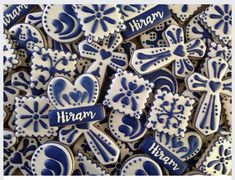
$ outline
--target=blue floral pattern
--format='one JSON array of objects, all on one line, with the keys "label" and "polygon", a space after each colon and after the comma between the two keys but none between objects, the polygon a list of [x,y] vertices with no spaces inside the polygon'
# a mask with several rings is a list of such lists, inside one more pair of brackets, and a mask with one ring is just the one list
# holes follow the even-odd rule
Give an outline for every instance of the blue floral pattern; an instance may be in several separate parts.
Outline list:
[{"label": "blue floral pattern", "polygon": [[219,127],[220,121],[221,109],[220,94],[231,96],[232,92],[232,82],[231,78],[227,78],[226,80],[222,80],[226,72],[227,72],[228,66],[227,62],[223,59],[219,57],[215,57],[206,61],[206,76],[202,75],[198,73],[194,73],[187,78],[186,82],[187,86],[190,91],[203,92],[203,93],[199,102],[198,107],[195,113],[196,113],[194,117],[195,126],[202,134],[207,135],[211,134],[217,131]]},{"label": "blue floral pattern", "polygon": [[49,124],[48,115],[49,111],[52,107],[52,106],[49,102],[48,98],[42,96],[42,97],[37,96],[35,97],[25,97],[21,98],[17,97],[16,100],[16,110],[15,108],[16,116],[15,114],[16,122],[15,120],[16,126],[16,135],[19,136],[32,136],[36,137],[39,136],[41,137],[48,136],[46,137],[55,136],[58,134],[56,132],[58,128],[56,127],[50,127]]},{"label": "blue floral pattern", "polygon": [[151,91],[151,86],[152,88],[153,84],[150,84],[148,81],[133,75],[132,73],[128,73],[127,71],[123,71],[119,69],[114,78],[110,87],[110,89],[107,94],[103,103],[108,106],[123,113],[132,117],[134,117],[139,118],[142,113],[142,111],[144,108],[148,97]]},{"label": "blue floral pattern", "polygon": [[150,128],[159,132],[167,133],[171,135],[179,136],[183,137],[187,127],[189,118],[191,116],[191,112],[193,108],[194,101],[189,98],[182,96],[177,95],[179,94],[173,94],[169,92],[158,90],[156,94],[147,124],[147,128]]},{"label": "blue floral pattern", "polygon": [[231,5],[227,4],[223,4],[219,5],[211,5],[208,9],[208,10],[203,13],[200,17],[205,24],[216,34],[223,43],[228,44],[230,40],[231,42],[232,36],[232,9]]},{"label": "blue floral pattern", "polygon": [[49,49],[35,47],[32,60],[32,67],[30,80],[31,82],[30,87],[33,88],[40,90],[46,90],[49,82],[52,78],[58,76],[65,77],[71,80],[74,80],[75,71],[77,62],[77,55],[60,51]]},{"label": "blue floral pattern", "polygon": [[77,14],[81,24],[82,24],[82,28],[85,32],[85,36],[87,36],[89,42],[96,41],[103,38],[115,33],[116,32],[120,32],[120,30],[124,29],[125,25],[124,27],[122,16],[118,8],[112,5],[108,5],[100,4],[101,5],[95,4],[91,4],[93,5],[76,5],[75,7],[75,11]]},{"label": "blue floral pattern", "polygon": [[33,175],[31,169],[30,160],[29,160],[34,152],[38,146],[36,139],[32,138],[23,138],[19,143],[17,147],[15,148],[14,146],[9,149],[5,149],[4,152],[4,175],[13,175],[18,169],[24,175]]},{"label": "blue floral pattern", "polygon": [[220,176],[223,175],[228,175],[232,168],[232,154],[231,139],[228,137],[219,136],[214,138],[207,148],[205,152],[206,152],[198,161],[196,165],[197,168],[202,172],[208,175]]}]

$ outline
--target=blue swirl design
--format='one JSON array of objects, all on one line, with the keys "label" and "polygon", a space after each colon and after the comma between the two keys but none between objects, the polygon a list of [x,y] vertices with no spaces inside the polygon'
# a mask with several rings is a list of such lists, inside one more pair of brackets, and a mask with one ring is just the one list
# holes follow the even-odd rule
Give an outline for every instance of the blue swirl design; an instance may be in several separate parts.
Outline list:
[{"label": "blue swirl design", "polygon": [[118,127],[120,128],[118,128],[120,132],[124,134],[125,137],[129,137],[129,139],[134,139],[141,135],[145,130],[145,125],[146,119],[145,115],[142,115],[140,120],[138,120],[127,115],[122,118],[122,122],[123,124]]},{"label": "blue swirl design", "polygon": [[178,84],[176,79],[174,75],[170,72],[164,69],[162,69],[157,71],[156,71],[149,74],[143,76],[144,79],[149,80],[149,81],[154,83],[154,88],[152,89],[156,90],[160,89],[160,90],[168,92],[176,93],[177,91]]},{"label": "blue swirl design", "polygon": [[54,19],[52,22],[52,23],[56,30],[53,32],[60,36],[59,38],[63,40],[66,39],[73,38],[77,36],[81,33],[81,27],[80,23],[79,23],[76,15],[72,6],[73,5],[63,5],[63,8],[64,12],[62,12],[58,15],[58,19]]},{"label": "blue swirl design", "polygon": [[136,170],[135,175],[140,176],[152,175],[152,176],[156,175],[160,175],[161,173],[159,172],[159,168],[157,167],[156,166],[153,162],[149,161],[145,161],[143,164],[143,169],[140,169]]},{"label": "blue swirl design", "polygon": [[67,156],[63,150],[55,146],[50,146],[46,147],[44,152],[47,158],[48,158],[44,163],[44,167],[45,167],[41,172],[42,175],[68,175],[69,171],[69,162]]}]

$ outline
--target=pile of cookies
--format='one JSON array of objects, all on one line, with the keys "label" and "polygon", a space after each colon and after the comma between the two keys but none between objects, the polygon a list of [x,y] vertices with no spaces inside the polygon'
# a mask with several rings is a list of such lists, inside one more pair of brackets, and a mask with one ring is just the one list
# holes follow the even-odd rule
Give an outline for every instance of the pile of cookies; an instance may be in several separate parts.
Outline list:
[{"label": "pile of cookies", "polygon": [[231,175],[232,161],[231,145],[232,107],[232,56],[231,51],[232,29],[232,6],[225,4],[202,5],[126,4],[97,4],[35,5],[4,5],[4,33],[3,37],[4,81],[4,175],[160,175],[164,176],[177,175]]}]

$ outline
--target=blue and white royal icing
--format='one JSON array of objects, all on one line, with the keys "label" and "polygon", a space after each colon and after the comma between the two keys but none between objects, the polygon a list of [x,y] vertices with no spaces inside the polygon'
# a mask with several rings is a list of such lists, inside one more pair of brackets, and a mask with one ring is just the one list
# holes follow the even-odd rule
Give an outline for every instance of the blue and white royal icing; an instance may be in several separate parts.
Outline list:
[{"label": "blue and white royal icing", "polygon": [[183,161],[186,161],[192,158],[197,155],[200,151],[202,146],[202,142],[201,138],[199,134],[193,131],[189,131],[185,133],[184,137],[182,137],[172,136],[167,133],[159,132],[156,131],[155,134],[155,140],[177,157]]},{"label": "blue and white royal icing", "polygon": [[206,150],[202,155],[196,165],[197,168],[202,172],[208,175],[218,176],[227,175],[231,171],[232,167],[232,160],[231,162],[232,157],[232,153],[231,140],[228,139],[222,136],[219,136],[213,139],[213,140],[208,146]]},{"label": "blue and white royal icing", "polygon": [[201,39],[206,45],[207,45],[212,42],[218,39],[209,29],[210,28],[206,27],[200,18],[200,15],[202,14],[197,14],[189,21],[186,27],[186,40],[189,41],[194,39],[197,38]]},{"label": "blue and white royal icing", "polygon": [[30,87],[35,88],[39,90],[46,90],[48,86],[49,82],[52,78],[57,76],[64,77],[68,78],[70,80],[74,80],[75,71],[77,62],[77,56],[76,54],[66,53],[62,51],[60,51],[49,49],[34,47],[34,52],[32,58],[31,74],[30,78],[31,84],[30,82]]},{"label": "blue and white royal icing", "polygon": [[34,51],[34,47],[36,46],[41,47],[45,47],[47,46],[44,35],[40,30],[33,26],[29,24],[24,23],[20,23],[13,26],[9,29],[9,33],[12,39],[15,44],[19,60],[20,60],[21,64],[21,66],[29,66],[31,63],[31,57]]},{"label": "blue and white royal icing", "polygon": [[150,158],[144,155],[138,154],[140,155],[135,155],[135,156],[128,159],[123,165],[121,171],[121,175],[124,176],[160,176],[162,175],[162,171],[159,165],[154,161]]},{"label": "blue and white royal icing", "polygon": [[9,149],[4,149],[4,175],[14,175],[19,169],[20,174],[27,175],[33,175],[30,164],[30,160],[29,160],[36,149],[37,149],[38,145],[36,139],[32,138],[23,138],[14,148],[14,146]]},{"label": "blue and white royal icing", "polygon": [[94,162],[86,156],[84,155],[80,152],[79,151],[77,156],[75,156],[75,169],[73,175],[93,176],[108,176],[109,174],[105,169],[98,164]]},{"label": "blue and white royal icing", "polygon": [[73,5],[69,4],[63,4],[65,5],[59,4],[49,4],[44,8],[42,18],[43,27],[46,33],[53,39],[59,42],[66,43],[71,43],[78,40],[82,37],[83,34],[81,25],[74,11]]},{"label": "blue and white royal icing", "polygon": [[147,117],[146,112],[143,113],[140,118],[138,118],[132,117],[119,112],[114,110],[110,112],[108,123],[109,123],[109,129],[113,136],[122,141],[126,142],[130,142],[135,141],[139,139],[145,135],[147,129],[145,128],[145,124],[147,120]]},{"label": "blue and white royal icing", "polygon": [[33,12],[35,13],[31,13],[26,16],[25,21],[26,24],[30,24],[36,27],[36,28],[40,28],[44,27],[42,25],[42,12]]},{"label": "blue and white royal icing", "polygon": [[112,106],[112,108],[132,117],[140,118],[140,117],[143,112],[144,107],[145,109],[145,104],[147,101],[147,99],[152,90],[153,84],[148,81],[143,79],[144,78],[140,78],[132,73],[127,71],[123,71],[119,69],[117,73],[116,73],[109,90],[108,89],[107,94],[105,97],[105,101],[104,99],[103,104],[111,108]]},{"label": "blue and white royal icing", "polygon": [[216,57],[211,59],[207,60],[206,65],[206,76],[202,75],[198,73],[194,73],[187,78],[186,81],[187,88],[192,91],[202,92],[203,93],[201,97],[199,102],[198,107],[194,116],[194,122],[195,126],[202,134],[207,135],[211,134],[217,131],[219,127],[221,111],[222,107],[221,108],[220,95],[224,95],[231,96],[232,92],[232,78],[223,79],[228,67],[228,65],[226,61],[219,57]]},{"label": "blue and white royal icing", "polygon": [[143,49],[139,49],[135,51],[131,60],[130,64],[132,67],[138,74],[143,75],[157,70],[168,65],[173,62],[173,71],[175,76],[179,78],[184,78],[190,74],[194,71],[194,67],[190,59],[199,59],[203,57],[205,53],[206,47],[203,42],[199,39],[195,39],[186,43],[184,41],[184,35],[183,30],[180,26],[170,25],[164,32],[164,39],[165,37],[167,42],[168,46],[164,47],[151,48]]},{"label": "blue and white royal icing", "polygon": [[15,5],[5,5],[4,7],[3,20],[3,24],[5,29],[8,29],[18,22],[22,20],[26,15],[36,8],[36,5],[32,4],[17,4]]},{"label": "blue and white royal icing", "polygon": [[178,23],[172,18],[170,18],[165,21],[158,24],[153,28],[145,32],[140,35],[140,40],[143,47],[146,48],[163,47],[167,45],[164,39],[163,38],[163,33],[166,29],[168,27],[171,25],[178,25]]},{"label": "blue and white royal icing", "polygon": [[208,9],[201,14],[200,17],[203,22],[218,38],[225,44],[231,43],[230,42],[232,38],[232,6],[228,4],[212,4],[214,5],[210,5]]},{"label": "blue and white royal icing", "polygon": [[176,16],[181,22],[184,22],[188,20],[190,16],[192,16],[195,12],[196,11],[203,5],[195,4],[171,4],[173,5],[168,5],[169,7]]},{"label": "blue and white royal icing", "polygon": [[26,97],[16,97],[15,100],[15,107],[16,105],[15,112],[16,136],[21,136],[26,137],[24,136],[42,137],[46,136],[48,137],[57,135],[57,127],[50,127],[49,122],[49,117],[48,113],[53,107],[48,98],[44,96],[32,96],[28,97],[24,96]]},{"label": "blue and white royal icing", "polygon": [[17,51],[14,49],[13,44],[14,46],[13,42],[10,37],[9,33],[5,30],[4,29],[3,36],[3,53],[4,69],[4,74],[8,73],[9,72],[13,69],[17,67],[20,63],[19,58],[18,60]]},{"label": "blue and white royal icing", "polygon": [[4,103],[4,107],[11,111],[14,109],[14,98],[20,94],[20,90],[16,88],[16,87],[12,85],[11,77],[12,73],[14,73],[12,70],[10,74],[9,72],[8,74],[4,76],[4,84],[3,93]]},{"label": "blue and white royal icing", "polygon": [[87,37],[88,42],[90,43],[93,41],[98,41],[104,39],[104,38],[119,32],[125,28],[124,21],[121,14],[116,6],[117,5],[103,4],[94,4],[90,5],[89,4],[85,5],[74,5],[74,10],[78,17],[82,26],[82,30],[86,33],[83,34]]},{"label": "blue and white royal icing", "polygon": [[184,137],[184,134],[190,118],[192,109],[193,109],[194,100],[191,99],[187,97],[181,96],[177,94],[173,94],[169,92],[158,90],[155,95],[155,99],[151,108],[151,112],[149,114],[148,122],[146,123],[146,127],[159,132],[168,133],[171,135],[179,136]]},{"label": "blue and white royal icing", "polygon": [[79,51],[81,56],[87,58],[95,60],[86,72],[89,73],[93,74],[99,81],[99,83],[100,87],[101,87],[106,76],[107,69],[110,67],[111,68],[115,71],[119,68],[123,70],[125,70],[128,66],[128,58],[127,54],[115,51],[122,42],[124,40],[119,32],[118,34],[112,35],[108,37],[103,40],[103,44],[101,45],[95,42],[93,42],[89,44],[87,40],[82,41],[79,45]]},{"label": "blue and white royal icing", "polygon": [[[98,80],[91,74],[84,74],[79,76],[73,85],[67,79],[59,77],[54,78],[50,82],[48,90],[48,95],[55,108],[61,110],[72,108],[81,108],[87,106],[94,106],[98,100],[99,94],[100,88],[99,90]],[[93,153],[100,162],[102,164],[111,164],[117,161],[120,152],[117,146],[110,137],[92,125],[96,122],[94,120],[93,122],[89,122],[68,126],[63,127],[59,132],[59,140],[66,144],[72,145],[81,135],[85,136],[87,142]]]},{"label": "blue and white royal icing", "polygon": [[64,145],[62,145],[56,142],[49,142],[47,143],[42,145],[37,148],[34,153],[31,159],[31,164],[33,175],[56,175],[54,176],[63,175],[70,175],[73,173],[74,167],[74,157],[72,153],[68,147]]},{"label": "blue and white royal icing", "polygon": [[123,16],[125,22],[126,28],[122,33],[122,35],[125,40],[130,39],[131,39],[144,32],[152,28],[156,25],[166,20],[171,17],[171,13],[167,5],[163,5],[163,4],[159,5],[147,4],[119,4],[117,5],[120,10],[120,12]]},{"label": "blue and white royal icing", "polygon": [[15,135],[14,131],[6,129],[4,129],[3,134],[3,145],[4,149],[8,149],[10,148],[17,143],[17,137]]}]

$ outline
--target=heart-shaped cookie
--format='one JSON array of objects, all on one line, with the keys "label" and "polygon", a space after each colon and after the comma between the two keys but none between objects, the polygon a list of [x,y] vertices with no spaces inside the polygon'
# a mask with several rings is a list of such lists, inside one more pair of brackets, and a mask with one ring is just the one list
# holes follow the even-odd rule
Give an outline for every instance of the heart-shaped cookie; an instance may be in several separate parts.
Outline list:
[{"label": "heart-shaped cookie", "polygon": [[51,80],[49,84],[48,91],[48,96],[53,104],[56,108],[57,109],[65,109],[90,105],[90,106],[95,104],[98,99],[99,94],[98,81],[93,75],[89,74],[83,74],[77,78],[74,84],[73,84],[68,80],[66,78],[60,77],[56,77]]},{"label": "heart-shaped cookie", "polygon": [[183,161],[185,161],[192,158],[193,157],[199,152],[202,146],[202,142],[201,138],[199,134],[195,132],[186,132],[184,137],[175,136],[171,136],[168,134],[160,132],[162,133],[160,133],[156,131],[155,136],[155,140],[161,144],[161,145],[167,149],[173,154],[179,158]]}]

